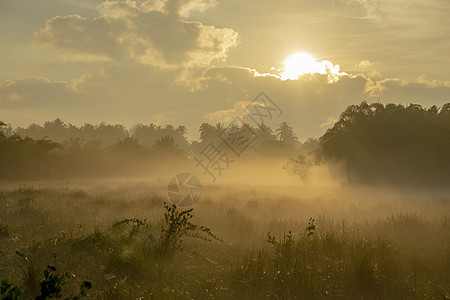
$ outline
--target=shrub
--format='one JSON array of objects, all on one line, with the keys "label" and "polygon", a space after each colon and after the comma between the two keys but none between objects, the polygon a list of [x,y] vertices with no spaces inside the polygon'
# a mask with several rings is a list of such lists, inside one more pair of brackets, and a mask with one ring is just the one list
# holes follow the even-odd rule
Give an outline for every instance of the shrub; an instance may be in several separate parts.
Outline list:
[{"label": "shrub", "polygon": [[164,256],[172,256],[177,250],[181,250],[183,247],[183,237],[188,236],[207,241],[217,240],[222,241],[218,237],[213,234],[209,228],[191,223],[193,209],[179,211],[176,205],[169,206],[168,204],[164,203],[165,210],[163,224],[161,228],[161,234],[157,250],[157,254]]},{"label": "shrub", "polygon": [[0,293],[1,299],[6,300],[14,300],[19,299],[19,297],[23,294],[24,290],[23,288],[19,288],[18,286],[11,284],[6,280],[2,280],[1,282],[0,289]]},{"label": "shrub", "polygon": [[[40,283],[40,291],[39,295],[34,299],[38,300],[42,300],[54,298],[62,298],[62,290],[63,286],[67,284],[70,277],[66,272],[62,275],[55,274],[56,268],[53,266],[47,266],[47,268],[44,272],[44,279]],[[65,298],[67,300],[77,300],[87,295],[88,290],[92,288],[91,282],[84,281],[80,286],[80,291],[78,295],[71,295]]]}]

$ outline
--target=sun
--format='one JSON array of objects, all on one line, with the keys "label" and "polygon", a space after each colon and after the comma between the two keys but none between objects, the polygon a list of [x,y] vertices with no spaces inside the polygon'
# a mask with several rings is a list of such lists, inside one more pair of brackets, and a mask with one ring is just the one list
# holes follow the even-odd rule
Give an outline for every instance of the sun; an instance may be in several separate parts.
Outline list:
[{"label": "sun", "polygon": [[284,66],[283,71],[281,75],[282,79],[287,80],[287,79],[294,80],[298,79],[301,75],[308,74],[313,74],[318,72],[318,64],[315,58],[309,54],[305,52],[300,52],[292,55],[284,61]]},{"label": "sun", "polygon": [[[304,75],[314,75],[318,74],[322,75],[326,75],[329,83],[333,83],[338,81],[341,77],[348,74],[340,71],[340,66],[331,62],[327,60],[318,60],[308,53],[306,52],[299,52],[294,54],[287,58],[284,62],[284,67],[277,69],[278,73],[276,77],[282,80],[296,80],[300,79]],[[265,74],[261,75],[265,77]],[[306,78],[311,78],[307,76]]]}]

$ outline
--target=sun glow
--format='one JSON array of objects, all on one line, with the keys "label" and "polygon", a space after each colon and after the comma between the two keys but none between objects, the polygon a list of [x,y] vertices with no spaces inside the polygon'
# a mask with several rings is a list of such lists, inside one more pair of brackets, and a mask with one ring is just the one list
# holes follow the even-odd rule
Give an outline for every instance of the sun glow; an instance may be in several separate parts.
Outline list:
[{"label": "sun glow", "polygon": [[328,75],[329,82],[336,82],[339,78],[339,76],[346,75],[346,73],[340,71],[339,65],[335,65],[329,61],[326,60],[318,61],[311,55],[305,52],[300,52],[292,55],[284,61],[284,68],[280,69],[281,73],[280,76],[282,80],[298,80],[302,76],[308,74],[324,74]]},{"label": "sun glow", "polygon": [[299,76],[310,73],[311,74],[316,72],[316,62],[314,58],[308,53],[303,52],[301,53],[297,53],[292,55],[284,61],[284,66],[285,66],[284,70],[283,75],[287,79],[298,79]]}]

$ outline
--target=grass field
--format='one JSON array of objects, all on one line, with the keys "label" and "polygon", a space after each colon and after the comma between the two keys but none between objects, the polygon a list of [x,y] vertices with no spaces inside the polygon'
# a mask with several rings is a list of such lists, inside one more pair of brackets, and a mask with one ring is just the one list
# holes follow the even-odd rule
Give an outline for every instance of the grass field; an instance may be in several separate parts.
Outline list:
[{"label": "grass field", "polygon": [[[68,274],[67,282],[62,289],[62,295],[75,294],[84,280],[93,284],[86,298],[105,299],[291,299],[450,299],[450,201],[445,196],[348,187],[308,188],[300,186],[216,185],[205,186],[201,200],[193,206],[192,219],[173,219],[165,207],[167,182],[163,180],[106,181],[87,181],[1,183],[0,188],[0,277],[23,290],[22,299],[33,298],[39,291],[45,269],[50,265],[56,268],[55,274]],[[207,231],[191,224],[208,227],[218,239],[214,239]],[[172,215],[182,211],[179,207]]]}]

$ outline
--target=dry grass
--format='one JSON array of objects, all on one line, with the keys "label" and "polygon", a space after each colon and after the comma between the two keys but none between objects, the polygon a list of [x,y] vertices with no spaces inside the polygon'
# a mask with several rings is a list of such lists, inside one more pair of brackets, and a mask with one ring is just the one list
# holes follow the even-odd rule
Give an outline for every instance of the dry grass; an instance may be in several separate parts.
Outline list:
[{"label": "dry grass", "polygon": [[[50,264],[72,275],[72,282],[67,291],[75,291],[84,279],[93,283],[88,297],[100,299],[166,298],[181,299],[215,298],[222,299],[298,298],[303,299],[323,298],[362,299],[447,299],[450,295],[450,201],[445,196],[432,196],[356,188],[308,188],[302,187],[217,185],[205,186],[203,199],[194,206],[192,222],[211,228],[212,232],[224,241],[206,242],[185,237],[183,250],[168,259],[154,254],[156,241],[148,236],[157,236],[164,215],[165,181],[103,181],[54,182],[2,184],[0,192],[0,274],[11,282],[24,287],[31,293],[39,281],[43,270]],[[128,235],[126,229],[119,231],[112,225],[121,219],[147,219],[149,226],[143,226],[137,234]],[[306,230],[310,217],[315,219],[316,228]],[[268,242],[268,231],[273,238]],[[26,259],[16,254],[18,250]]]}]

